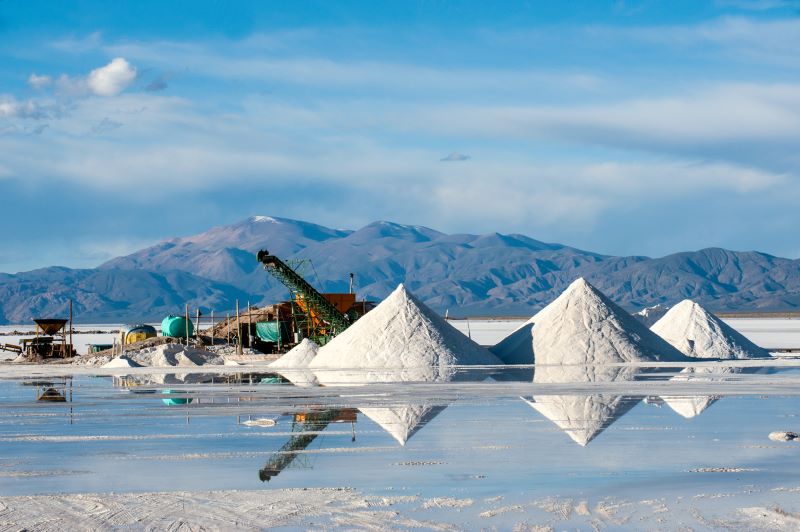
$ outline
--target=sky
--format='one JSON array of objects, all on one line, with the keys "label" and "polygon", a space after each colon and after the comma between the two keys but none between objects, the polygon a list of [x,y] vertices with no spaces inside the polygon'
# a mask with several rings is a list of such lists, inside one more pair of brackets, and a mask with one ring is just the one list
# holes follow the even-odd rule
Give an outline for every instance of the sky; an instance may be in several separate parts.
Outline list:
[{"label": "sky", "polygon": [[800,258],[800,2],[785,0],[679,0],[459,2],[442,0],[364,1],[139,1],[135,2],[0,0],[0,224],[0,271],[12,273],[48,266],[90,267],[169,237],[190,235],[256,215],[274,215],[353,230],[380,219],[462,233],[517,233],[607,254],[657,256],[715,246]]}]

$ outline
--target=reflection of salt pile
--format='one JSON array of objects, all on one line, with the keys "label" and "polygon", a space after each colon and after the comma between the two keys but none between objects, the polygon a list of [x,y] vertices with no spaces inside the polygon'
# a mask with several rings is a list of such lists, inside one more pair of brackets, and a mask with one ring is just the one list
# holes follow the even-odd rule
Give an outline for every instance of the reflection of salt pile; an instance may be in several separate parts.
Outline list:
[{"label": "reflection of salt pile", "polygon": [[[684,300],[666,313],[651,329],[686,355],[695,358],[735,359],[766,358],[770,357],[769,353],[756,345],[698,304],[690,300]],[[695,417],[717,400],[719,396],[663,396],[662,398],[675,412],[686,418]],[[740,368],[718,367],[701,367],[697,368],[686,368],[672,381],[698,381],[711,382],[723,380],[726,375],[743,372]]]},{"label": "reflection of salt pile", "polygon": [[[378,382],[423,382],[446,381],[465,376],[456,372],[456,365],[496,365],[502,362],[454,328],[400,285],[389,297],[322,348],[309,365],[321,383],[328,385],[363,384]],[[442,410],[443,406],[423,403],[403,404],[387,407],[364,407],[359,410],[379,425],[402,444]]]},{"label": "reflection of salt pile", "polygon": [[362,413],[384,429],[402,445],[420,429],[445,409],[445,406],[431,406],[422,404],[404,405],[396,407],[370,407],[358,408]]},{"label": "reflection of salt pile", "polygon": [[651,330],[689,357],[700,358],[731,359],[764,358],[770,357],[769,353],[756,345],[698,304],[690,300],[684,300],[670,310],[652,326]]},{"label": "reflection of salt pile", "polygon": [[316,343],[308,339],[304,339],[297,345],[277,360],[271,363],[269,367],[274,369],[293,384],[303,387],[313,386],[318,383],[315,375],[308,368],[310,362],[314,359],[317,354],[319,347]]},{"label": "reflection of salt pile", "polygon": [[[577,443],[582,446],[586,445],[609,426],[641,401],[640,397],[610,395],[606,394],[594,395],[541,395],[523,399],[532,407],[563,430]],[[558,384],[582,382],[608,382],[633,380],[636,374],[634,368],[584,366],[537,366],[533,382],[540,384]]]},{"label": "reflection of salt pile", "polygon": [[669,311],[670,307],[664,305],[658,304],[651,307],[647,307],[633,314],[634,317],[646,326],[650,327],[655,323]]},{"label": "reflection of salt pile", "polygon": [[[555,300],[531,318],[527,324],[510,335],[492,350],[504,360],[511,363],[562,364],[603,364],[650,361],[685,361],[684,356],[611,301],[582,277],[575,281]],[[516,356],[514,350],[525,347],[525,351],[517,351]]]},{"label": "reflection of salt pile", "polygon": [[502,363],[495,356],[462,334],[406,290],[401,283],[395,291],[376,307],[323,347],[309,365],[322,384],[360,384],[373,382],[430,381],[445,380],[453,376],[458,365],[493,365]]}]

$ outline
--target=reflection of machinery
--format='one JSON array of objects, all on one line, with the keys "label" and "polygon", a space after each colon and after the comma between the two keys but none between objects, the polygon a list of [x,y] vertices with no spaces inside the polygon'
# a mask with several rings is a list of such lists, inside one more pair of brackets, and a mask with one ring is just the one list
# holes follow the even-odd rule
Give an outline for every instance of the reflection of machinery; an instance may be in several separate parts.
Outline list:
[{"label": "reflection of machinery", "polygon": [[[70,334],[65,326],[69,320],[65,319],[38,318],[33,320],[36,324],[36,336],[33,338],[26,338],[21,341],[22,346],[21,350],[28,358],[66,358],[76,356],[76,352],[71,342],[66,338]],[[69,329],[71,332],[71,325]]]},{"label": "reflection of machinery", "polygon": [[23,382],[24,386],[36,387],[36,400],[42,402],[71,402],[72,398],[72,379],[69,377],[62,377],[55,380],[40,381],[40,380],[27,381]]},{"label": "reflection of machinery", "polygon": [[293,422],[292,431],[298,433],[283,445],[279,450],[275,452],[262,469],[259,470],[259,477],[262,482],[267,481],[276,476],[283,470],[291,465],[301,452],[305,450],[330,423],[345,422],[355,423],[357,418],[357,409],[329,409],[295,414]]}]

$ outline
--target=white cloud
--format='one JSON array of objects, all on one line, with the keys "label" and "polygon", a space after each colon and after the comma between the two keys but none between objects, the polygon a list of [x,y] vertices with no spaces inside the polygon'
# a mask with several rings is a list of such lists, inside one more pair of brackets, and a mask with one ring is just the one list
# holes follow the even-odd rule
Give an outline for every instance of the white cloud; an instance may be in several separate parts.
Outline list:
[{"label": "white cloud", "polygon": [[45,75],[37,75],[36,73],[32,73],[28,79],[28,84],[32,87],[38,90],[50,86],[53,82],[52,77]]},{"label": "white cloud", "polygon": [[137,71],[128,61],[121,57],[117,57],[108,64],[102,67],[92,70],[87,78],[86,82],[88,87],[94,94],[102,96],[113,96],[117,95],[127,88],[137,78]]}]

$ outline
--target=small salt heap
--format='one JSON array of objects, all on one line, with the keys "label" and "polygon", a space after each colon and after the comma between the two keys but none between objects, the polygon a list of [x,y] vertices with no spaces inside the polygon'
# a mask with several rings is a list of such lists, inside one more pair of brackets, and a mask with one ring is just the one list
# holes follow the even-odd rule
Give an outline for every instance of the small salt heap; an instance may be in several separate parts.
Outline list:
[{"label": "small salt heap", "polygon": [[297,386],[304,387],[309,387],[317,384],[317,380],[313,372],[308,369],[310,362],[314,359],[320,347],[314,342],[306,338],[277,360],[268,365],[281,375]]},{"label": "small salt heap", "polygon": [[698,304],[690,300],[684,300],[670,310],[652,326],[651,330],[686,355],[695,358],[734,359],[769,358],[771,354],[756,345]]},{"label": "small salt heap", "polygon": [[[769,353],[756,345],[698,304],[690,300],[684,300],[670,310],[657,322],[650,329],[686,355],[693,358],[736,359],[769,358]],[[717,400],[719,396],[663,396],[662,399],[677,413],[686,418],[693,418],[701,413]],[[726,375],[743,372],[742,368],[718,367],[687,367],[671,380],[680,382],[693,381],[711,382],[723,380]]]},{"label": "small salt heap", "polygon": [[141,367],[140,365],[134,362],[128,358],[124,356],[119,356],[102,365],[101,367],[106,368],[128,368]]},{"label": "small salt heap", "polygon": [[[653,361],[686,361],[683,355],[614,303],[584,279],[579,277],[556,299],[529,320],[530,327],[523,326],[495,347],[493,351],[505,362],[547,364],[602,364]],[[510,350],[518,347],[525,347],[524,357]]]},{"label": "small salt heap", "polygon": [[384,301],[323,347],[309,365],[321,383],[328,385],[335,384],[363,384],[372,382],[433,381],[448,380],[455,375],[456,365],[499,365],[501,361],[453,327],[410,293],[401,284]]},{"label": "small salt heap", "polygon": [[669,311],[670,307],[665,305],[658,304],[653,306],[645,308],[633,314],[633,316],[647,327],[651,327],[655,323]]}]

